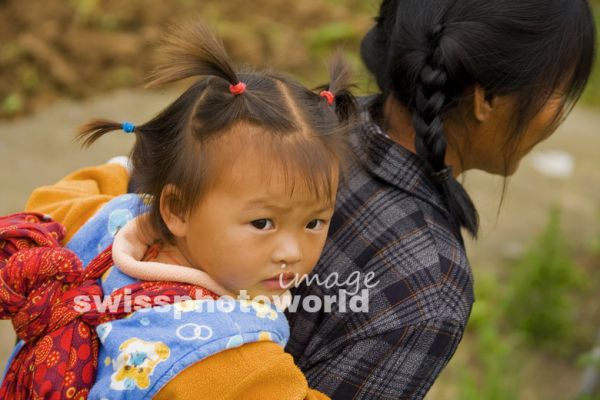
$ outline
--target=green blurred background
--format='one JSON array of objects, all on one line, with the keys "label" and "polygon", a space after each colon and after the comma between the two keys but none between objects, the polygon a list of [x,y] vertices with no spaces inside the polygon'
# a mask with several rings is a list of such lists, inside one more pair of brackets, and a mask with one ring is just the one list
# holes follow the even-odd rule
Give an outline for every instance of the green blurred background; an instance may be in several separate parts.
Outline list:
[{"label": "green blurred background", "polygon": [[[359,94],[374,92],[375,86],[362,67],[358,55],[359,44],[377,12],[379,1],[365,0],[296,1],[266,0],[189,1],[111,0],[0,0],[0,157],[4,166],[0,171],[3,189],[0,193],[0,213],[5,214],[21,210],[32,188],[53,182],[76,168],[103,162],[114,155],[127,154],[132,139],[118,134],[102,139],[92,150],[82,151],[71,141],[76,127],[90,117],[104,117],[141,122],[155,113],[178,93],[178,87],[153,92],[140,89],[153,64],[153,48],[167,25],[197,14],[217,29],[235,62],[290,72],[311,87],[325,82],[328,57],[337,48],[342,48],[355,68]],[[465,183],[481,212],[482,232],[479,242],[469,241],[468,252],[474,272],[477,299],[465,337],[456,354],[432,389],[429,399],[574,399],[600,366],[600,362],[591,349],[600,345],[600,139],[600,76],[598,64],[582,100],[562,128],[523,161],[520,171],[511,179],[501,206],[503,180],[477,172],[466,173]],[[0,322],[0,369],[4,366],[15,336],[8,321]],[[597,19],[600,14],[600,4],[594,3]]]}]

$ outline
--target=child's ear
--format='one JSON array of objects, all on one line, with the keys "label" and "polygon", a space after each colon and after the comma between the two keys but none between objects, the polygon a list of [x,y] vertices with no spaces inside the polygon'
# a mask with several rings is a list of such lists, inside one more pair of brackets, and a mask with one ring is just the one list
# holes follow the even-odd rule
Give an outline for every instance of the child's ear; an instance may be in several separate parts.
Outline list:
[{"label": "child's ear", "polygon": [[160,199],[160,213],[163,220],[171,233],[176,237],[181,237],[185,236],[187,228],[187,216],[181,212],[179,192],[178,188],[175,185],[169,184],[163,188]]}]

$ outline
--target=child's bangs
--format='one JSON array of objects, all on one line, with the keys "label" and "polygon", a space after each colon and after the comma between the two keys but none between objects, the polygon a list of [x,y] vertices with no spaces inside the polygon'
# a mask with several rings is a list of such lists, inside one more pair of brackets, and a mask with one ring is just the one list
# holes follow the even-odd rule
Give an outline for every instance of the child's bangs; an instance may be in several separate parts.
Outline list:
[{"label": "child's bangs", "polygon": [[180,155],[178,168],[171,173],[177,176],[176,182],[186,182],[180,186],[179,206],[182,213],[190,212],[204,193],[219,184],[224,175],[233,172],[235,179],[244,179],[244,175],[251,171],[243,171],[235,167],[239,158],[244,154],[255,160],[254,167],[265,184],[270,185],[282,180],[285,192],[290,196],[307,193],[314,201],[333,203],[340,175],[340,141],[337,135],[323,136],[293,132],[284,133],[267,131],[263,128],[248,124],[240,124],[231,128],[229,132],[215,137],[203,143],[192,143],[186,147],[185,155]]},{"label": "child's bangs", "polygon": [[328,144],[323,142],[323,137],[310,137],[295,134],[282,136],[264,135],[265,139],[257,143],[257,152],[266,160],[264,169],[265,179],[271,180],[274,174],[280,174],[284,181],[285,189],[291,197],[298,190],[307,190],[310,195],[319,201],[325,200],[329,203],[333,202],[337,189],[337,185],[339,177],[340,163],[338,156]]}]

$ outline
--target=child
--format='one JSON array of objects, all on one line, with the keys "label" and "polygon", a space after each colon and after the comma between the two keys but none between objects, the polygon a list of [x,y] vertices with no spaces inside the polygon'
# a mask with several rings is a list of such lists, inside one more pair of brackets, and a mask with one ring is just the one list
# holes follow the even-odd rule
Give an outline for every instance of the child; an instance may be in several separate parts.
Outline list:
[{"label": "child", "polygon": [[[131,180],[138,195],[119,196],[104,206],[74,235],[68,246],[86,264],[114,240],[111,253],[116,266],[105,271],[100,282],[105,295],[136,284],[137,280],[181,282],[199,287],[208,299],[157,303],[95,328],[101,343],[97,373],[89,398],[327,398],[321,393],[308,389],[303,376],[283,350],[290,332],[282,312],[267,304],[242,300],[230,302],[231,313],[198,311],[222,294],[237,296],[244,290],[249,297],[286,295],[293,277],[308,274],[315,265],[324,246],[346,148],[344,134],[355,103],[346,87],[347,69],[338,58],[332,67],[332,84],[317,94],[285,77],[270,73],[235,73],[221,44],[204,26],[197,24],[172,31],[165,48],[168,59],[153,76],[152,86],[194,77],[198,79],[174,102],[153,119],[140,126],[97,119],[84,126],[78,136],[87,146],[110,131],[122,129],[137,136],[131,156]],[[194,387],[193,371],[199,361],[212,365],[215,387]],[[175,311],[181,319],[169,320],[167,311]]]}]

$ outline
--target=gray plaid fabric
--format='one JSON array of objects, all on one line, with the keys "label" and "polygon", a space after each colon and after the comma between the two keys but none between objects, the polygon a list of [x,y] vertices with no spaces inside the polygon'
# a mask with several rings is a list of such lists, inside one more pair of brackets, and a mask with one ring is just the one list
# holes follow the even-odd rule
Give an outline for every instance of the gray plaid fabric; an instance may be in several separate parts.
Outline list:
[{"label": "gray plaid fabric", "polygon": [[[369,312],[343,312],[334,304],[332,312],[309,312],[300,307],[294,312],[286,312],[293,332],[285,351],[292,354],[311,386],[336,399],[422,399],[438,375],[453,355],[461,339],[474,301],[472,273],[465,252],[460,230],[453,221],[437,190],[428,179],[421,159],[384,135],[376,124],[366,121],[350,137],[358,158],[347,172],[347,184],[339,189],[336,208],[324,252],[314,272],[323,279],[336,271],[342,281],[356,270],[364,274],[373,271],[379,284],[369,291]],[[304,284],[294,290],[294,295],[315,296],[338,295],[339,288]]]}]

